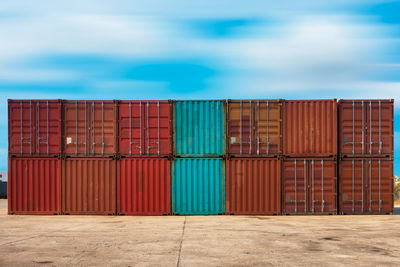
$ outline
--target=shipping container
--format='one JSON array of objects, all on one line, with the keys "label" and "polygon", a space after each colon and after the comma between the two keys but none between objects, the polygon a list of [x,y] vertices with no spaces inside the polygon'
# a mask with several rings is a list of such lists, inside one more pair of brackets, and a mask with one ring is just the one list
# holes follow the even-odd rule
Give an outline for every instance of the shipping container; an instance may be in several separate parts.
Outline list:
[{"label": "shipping container", "polygon": [[173,162],[172,173],[172,213],[182,215],[202,215],[223,214],[225,210],[225,165],[222,159],[212,158],[181,158],[176,160]]},{"label": "shipping container", "polygon": [[383,156],[392,157],[394,150],[393,141],[394,131],[393,127],[394,121],[394,100],[340,100],[338,105],[339,111],[339,141],[340,145],[339,150],[342,157],[367,157],[379,157]]},{"label": "shipping container", "polygon": [[219,156],[225,154],[225,114],[224,107],[225,105],[223,101],[205,101],[175,101],[175,108],[174,116],[175,120],[175,133],[174,137],[175,149],[175,154],[178,156],[189,157],[200,157]]},{"label": "shipping container", "polygon": [[282,175],[283,183],[283,214],[336,214],[337,210],[337,189],[336,160],[328,158],[323,159],[319,158],[310,159],[300,158],[294,159],[285,159],[283,163]]},{"label": "shipping container", "polygon": [[0,181],[0,198],[6,199],[7,197],[7,182],[5,181]]},{"label": "shipping container", "polygon": [[61,160],[54,158],[30,158],[9,158],[8,163],[8,214],[38,214],[42,215],[59,214],[61,211]]},{"label": "shipping container", "polygon": [[62,105],[60,100],[8,100],[8,125],[9,155],[21,157],[36,157],[41,156],[46,157],[57,156],[62,153],[62,145],[61,141],[62,131],[61,123],[62,119],[61,114]]},{"label": "shipping container", "polygon": [[226,214],[273,215],[281,214],[281,160],[274,158],[233,158],[226,161]]},{"label": "shipping container", "polygon": [[284,101],[283,122],[283,141],[284,155],[290,157],[328,157],[337,155],[337,103],[335,99],[330,100],[296,100]]},{"label": "shipping container", "polygon": [[126,158],[118,161],[117,199],[117,213],[121,215],[163,215],[171,213],[171,174],[170,161],[165,158]]},{"label": "shipping container", "polygon": [[62,161],[62,214],[100,215],[111,215],[116,213],[116,161],[111,159],[95,158],[68,158]]},{"label": "shipping container", "polygon": [[64,125],[64,147],[66,156],[77,157],[84,157],[88,156],[92,157],[97,156],[101,157],[112,156],[117,152],[117,104],[112,101],[82,101],[68,100],[64,102],[64,114],[65,118]]},{"label": "shipping container", "polygon": [[393,212],[393,160],[389,160],[380,158],[354,158],[339,160],[339,210],[341,214],[389,214]]},{"label": "shipping container", "polygon": [[282,153],[281,148],[281,138],[282,140],[281,127],[282,120],[281,113],[281,108],[282,104],[280,100],[229,100],[227,109],[228,113],[228,141],[228,152],[230,156],[249,157],[260,156],[265,157],[272,156],[276,156]]},{"label": "shipping container", "polygon": [[172,104],[168,101],[119,101],[119,153],[123,156],[148,156],[152,157],[157,156],[169,156],[172,152]]}]

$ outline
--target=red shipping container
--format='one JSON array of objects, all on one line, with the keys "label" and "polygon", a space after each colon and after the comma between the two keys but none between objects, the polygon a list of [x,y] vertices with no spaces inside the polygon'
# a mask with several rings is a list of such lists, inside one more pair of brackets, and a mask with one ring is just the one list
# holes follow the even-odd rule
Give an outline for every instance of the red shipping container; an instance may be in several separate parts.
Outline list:
[{"label": "red shipping container", "polygon": [[126,158],[118,161],[119,166],[118,169],[117,196],[117,213],[124,215],[163,215],[171,213],[171,174],[170,161],[165,158]]},{"label": "red shipping container", "polygon": [[283,141],[284,155],[290,157],[328,157],[337,155],[337,103],[335,99],[330,100],[292,100],[284,102],[283,121]]},{"label": "red shipping container", "polygon": [[340,100],[338,105],[339,111],[339,131],[340,153],[342,156],[361,157],[376,157],[385,156],[389,157],[393,155],[394,149],[393,142],[394,132],[394,104],[393,100]]},{"label": "red shipping container", "polygon": [[389,160],[380,158],[356,158],[352,159],[339,160],[339,188],[340,192],[339,199],[339,210],[341,214],[391,214],[393,211],[393,160]]},{"label": "red shipping container", "polygon": [[8,214],[38,214],[42,215],[59,214],[61,211],[61,160],[53,158],[9,158],[8,163]]},{"label": "red shipping container", "polygon": [[91,158],[68,158],[62,161],[62,214],[100,215],[110,215],[115,214],[116,210],[116,161],[111,159]]},{"label": "red shipping container", "polygon": [[33,157],[42,156],[46,157],[53,156],[57,156],[62,153],[61,136],[61,100],[8,100],[8,125],[9,155],[21,157],[26,156]]},{"label": "red shipping container", "polygon": [[119,101],[119,153],[124,156],[148,156],[152,157],[157,156],[167,156],[171,154],[172,148],[172,129],[171,124],[172,104],[168,101]]},{"label": "red shipping container", "polygon": [[64,102],[64,114],[65,118],[64,123],[64,143],[65,155],[73,157],[100,157],[113,156],[117,151],[117,104],[112,101],[81,101],[69,100]]},{"label": "red shipping container", "polygon": [[336,214],[337,210],[337,189],[336,160],[328,158],[323,159],[319,158],[310,159],[300,158],[294,159],[285,159],[283,163],[282,177],[283,181],[283,214]]},{"label": "red shipping container", "polygon": [[226,161],[226,213],[231,214],[274,215],[281,214],[281,160],[274,158],[235,158]]}]

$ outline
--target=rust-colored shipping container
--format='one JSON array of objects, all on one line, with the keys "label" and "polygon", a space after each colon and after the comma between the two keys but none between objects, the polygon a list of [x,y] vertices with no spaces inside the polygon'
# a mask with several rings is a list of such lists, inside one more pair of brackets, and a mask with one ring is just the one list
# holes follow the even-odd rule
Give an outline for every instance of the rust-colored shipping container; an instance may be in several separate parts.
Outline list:
[{"label": "rust-colored shipping container", "polygon": [[341,214],[389,214],[393,212],[393,160],[378,158],[353,158],[339,161],[339,210]]},{"label": "rust-colored shipping container", "polygon": [[124,156],[148,156],[152,157],[159,156],[167,156],[171,154],[172,148],[172,129],[171,125],[172,105],[169,101],[119,101],[119,153]]},{"label": "rust-colored shipping container", "polygon": [[59,214],[61,211],[61,160],[54,158],[30,158],[8,158],[8,214],[38,214],[42,215]]},{"label": "rust-colored shipping container", "polygon": [[290,157],[323,157],[336,156],[337,152],[337,103],[335,99],[330,100],[289,100],[284,102],[283,121],[283,141],[284,155]]},{"label": "rust-colored shipping container", "polygon": [[171,170],[170,161],[165,158],[126,158],[118,161],[117,200],[117,213],[123,215],[163,215],[171,213]]},{"label": "rust-colored shipping container", "polygon": [[226,161],[226,214],[273,215],[281,214],[281,160],[274,158],[232,158]]},{"label": "rust-colored shipping container", "polygon": [[115,214],[116,210],[116,161],[111,159],[95,158],[68,158],[62,161],[62,214],[100,215],[108,215]]},{"label": "rust-colored shipping container", "polygon": [[340,100],[338,105],[339,111],[339,151],[342,157],[379,157],[383,156],[392,157],[394,150],[393,142],[394,130],[393,126],[394,122],[394,100]]},{"label": "rust-colored shipping container", "polygon": [[285,159],[283,163],[282,173],[283,185],[283,214],[336,214],[337,210],[337,189],[336,160],[329,158],[316,158],[312,159],[300,158],[294,159]]},{"label": "rust-colored shipping container", "polygon": [[61,100],[8,100],[8,125],[9,155],[21,157],[35,157],[42,156],[44,157],[57,156],[62,153],[61,137]]},{"label": "rust-colored shipping container", "polygon": [[97,156],[102,157],[114,155],[117,151],[117,104],[113,101],[82,101],[68,100],[64,102],[64,115],[65,119],[64,124],[64,147],[66,156],[77,157],[84,157],[88,156],[93,157]]},{"label": "rust-colored shipping container", "polygon": [[280,100],[228,100],[228,153],[232,156],[248,157],[261,156],[265,157],[274,156],[281,154],[281,139],[282,141],[281,126],[282,119],[281,114],[281,108],[282,104]]}]

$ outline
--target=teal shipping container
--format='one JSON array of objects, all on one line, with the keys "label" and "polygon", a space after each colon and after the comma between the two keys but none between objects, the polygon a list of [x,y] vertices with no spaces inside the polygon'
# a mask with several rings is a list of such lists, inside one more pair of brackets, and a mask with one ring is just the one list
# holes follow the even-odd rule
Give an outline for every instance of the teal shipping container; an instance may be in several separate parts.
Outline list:
[{"label": "teal shipping container", "polygon": [[175,132],[174,136],[175,154],[182,157],[215,157],[223,155],[225,152],[225,101],[190,100],[192,101],[176,101],[174,111],[174,128]]},{"label": "teal shipping container", "polygon": [[172,173],[172,213],[183,215],[206,215],[223,214],[225,211],[225,165],[223,159],[211,158],[178,158],[173,162]]}]

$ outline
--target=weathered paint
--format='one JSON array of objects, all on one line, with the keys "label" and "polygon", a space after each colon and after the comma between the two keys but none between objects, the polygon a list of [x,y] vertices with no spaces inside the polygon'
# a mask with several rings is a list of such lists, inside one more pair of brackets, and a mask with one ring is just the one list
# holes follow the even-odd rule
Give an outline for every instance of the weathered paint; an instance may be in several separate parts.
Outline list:
[{"label": "weathered paint", "polygon": [[9,158],[8,163],[8,213],[11,214],[59,214],[61,211],[61,160],[54,158]]},{"label": "weathered paint", "polygon": [[175,101],[175,111],[174,113],[175,123],[174,127],[175,131],[174,139],[176,156],[192,157],[217,156],[225,154],[225,141],[224,137],[225,133],[225,122],[224,101]]},{"label": "weathered paint", "polygon": [[163,158],[126,158],[118,161],[117,199],[117,213],[125,215],[163,215],[172,213],[170,204],[171,200],[171,173],[170,160]]},{"label": "weathered paint", "polygon": [[173,163],[172,172],[172,213],[183,215],[193,215],[200,214],[204,215],[219,214],[223,214],[225,210],[225,165],[222,159],[212,158],[182,158],[176,159]]},{"label": "weathered paint", "polygon": [[281,160],[276,158],[233,158],[226,161],[226,213],[231,214],[276,215],[281,214]]},{"label": "weathered paint", "polygon": [[339,211],[343,214],[389,214],[393,212],[393,160],[389,160],[381,158],[354,158],[339,160]]}]

